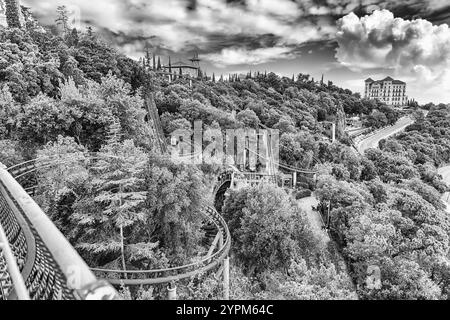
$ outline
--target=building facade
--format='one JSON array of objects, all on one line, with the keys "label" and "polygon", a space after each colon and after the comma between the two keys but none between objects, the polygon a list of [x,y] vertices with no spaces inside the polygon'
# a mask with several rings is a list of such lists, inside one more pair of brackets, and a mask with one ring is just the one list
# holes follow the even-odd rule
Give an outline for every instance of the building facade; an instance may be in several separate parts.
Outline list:
[{"label": "building facade", "polygon": [[172,64],[172,63],[168,65],[163,66],[164,71],[181,75],[188,76],[194,78],[199,78],[200,76],[200,68],[194,64],[188,63],[181,61],[179,61]]},{"label": "building facade", "polygon": [[377,99],[389,105],[396,106],[406,106],[408,102],[408,98],[406,94],[406,83],[402,81],[394,79],[390,77],[386,77],[386,78],[375,82],[372,78],[365,80],[365,98],[370,99]]}]

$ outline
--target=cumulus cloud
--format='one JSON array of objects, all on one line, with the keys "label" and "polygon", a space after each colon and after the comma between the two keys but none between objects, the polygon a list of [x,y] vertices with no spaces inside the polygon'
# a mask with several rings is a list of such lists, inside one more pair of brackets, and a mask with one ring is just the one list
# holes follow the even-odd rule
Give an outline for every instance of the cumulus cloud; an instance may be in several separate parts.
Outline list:
[{"label": "cumulus cloud", "polygon": [[424,19],[408,20],[397,18],[388,10],[377,10],[370,15],[360,18],[351,13],[343,17],[338,23],[337,39],[339,46],[337,50],[336,58],[344,65],[355,71],[366,71],[370,69],[382,69],[409,80],[412,88],[422,88],[418,92],[422,96],[422,100],[432,96],[426,92],[439,92],[439,99],[450,99],[449,94],[450,85],[448,81],[450,73],[450,30],[447,24],[437,26]]}]

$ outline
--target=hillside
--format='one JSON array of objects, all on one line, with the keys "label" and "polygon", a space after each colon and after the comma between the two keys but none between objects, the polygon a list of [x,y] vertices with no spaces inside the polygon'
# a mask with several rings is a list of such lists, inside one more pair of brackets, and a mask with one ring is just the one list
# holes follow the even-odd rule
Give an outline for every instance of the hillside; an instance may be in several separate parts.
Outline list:
[{"label": "hillside", "polygon": [[[239,299],[449,299],[448,258],[450,223],[439,195],[448,190],[435,168],[450,161],[449,106],[432,106],[427,118],[418,116],[415,123],[393,138],[381,142],[380,150],[370,149],[363,155],[356,153],[345,131],[345,117],[361,115],[366,126],[377,128],[394,124],[401,115],[392,108],[376,101],[361,99],[359,95],[329,83],[314,82],[308,75],[299,74],[293,79],[279,76],[274,73],[256,73],[247,79],[230,81],[194,81],[191,88],[188,80],[179,79],[172,82],[113,50],[91,30],[45,31],[34,22],[23,29],[0,28],[0,162],[10,166],[34,158],[39,160],[77,158],[76,164],[60,161],[54,166],[41,169],[36,175],[38,189],[34,198],[79,252],[90,266],[134,270],[164,268],[192,262],[208,250],[200,212],[204,202],[211,202],[210,188],[226,168],[175,163],[159,153],[146,116],[145,96],[153,93],[166,137],[176,129],[192,129],[194,121],[201,120],[205,129],[272,128],[280,131],[280,160],[285,166],[317,170],[317,184],[303,186],[293,192],[272,184],[229,191],[221,211],[229,226],[232,238],[231,261],[231,298]],[[323,211],[333,242],[329,244],[315,234],[305,212],[299,209],[295,196],[306,190],[314,191],[323,206],[329,206],[329,212]],[[188,299],[221,299],[219,280],[210,272],[199,277],[177,283],[180,297]],[[136,299],[164,299],[166,286],[159,285],[122,291],[124,296]],[[368,281],[368,271],[378,267],[382,277],[375,287]],[[330,141],[329,121],[337,124],[337,142]]]}]

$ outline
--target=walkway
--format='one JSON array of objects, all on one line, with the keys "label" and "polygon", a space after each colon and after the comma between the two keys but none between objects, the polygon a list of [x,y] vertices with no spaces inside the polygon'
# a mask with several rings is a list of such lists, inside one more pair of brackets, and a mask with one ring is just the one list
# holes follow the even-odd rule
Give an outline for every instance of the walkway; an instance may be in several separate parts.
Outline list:
[{"label": "walkway", "polygon": [[[443,167],[439,169],[438,168],[438,173],[443,176],[443,179],[445,183],[450,186],[450,165],[448,166]],[[450,192],[446,192],[448,193],[444,193],[442,199],[447,206],[447,212],[449,212],[450,214]]]}]

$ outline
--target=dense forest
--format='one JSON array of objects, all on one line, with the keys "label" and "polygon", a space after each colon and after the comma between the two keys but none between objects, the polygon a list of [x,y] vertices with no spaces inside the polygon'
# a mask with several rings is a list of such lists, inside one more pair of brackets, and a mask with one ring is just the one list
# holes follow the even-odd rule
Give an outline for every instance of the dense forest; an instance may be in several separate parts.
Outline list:
[{"label": "dense forest", "polygon": [[[199,252],[205,252],[203,222],[199,212],[203,203],[212,201],[211,188],[223,168],[174,163],[166,156],[159,153],[147,122],[144,98],[149,91],[154,94],[165,135],[177,129],[192,129],[193,121],[202,120],[205,128],[223,129],[265,126],[280,130],[280,160],[286,165],[320,170],[316,187],[306,186],[329,210],[331,242],[314,228],[308,216],[298,205],[295,193],[271,184],[229,192],[221,211],[229,226],[233,241],[231,255],[231,299],[448,299],[450,295],[450,267],[448,258],[450,222],[439,195],[448,189],[435,169],[450,160],[450,106],[428,104],[429,114],[415,113],[416,122],[403,133],[382,142],[379,150],[371,149],[361,156],[351,146],[351,141],[344,131],[343,119],[359,114],[367,127],[378,128],[395,123],[400,116],[400,112],[377,101],[367,100],[330,82],[318,82],[303,73],[293,78],[282,77],[270,72],[259,72],[246,78],[229,81],[198,81],[189,86],[189,82],[181,78],[173,82],[143,68],[141,64],[122,55],[101,40],[93,30],[82,31],[68,28],[62,15],[53,29],[45,29],[32,19],[28,19],[26,28],[0,28],[0,162],[9,166],[34,158],[60,160],[56,166],[39,170],[36,200],[90,266],[134,270],[170,267],[195,261]],[[220,284],[213,274],[207,273],[195,279],[178,283],[180,299],[221,299]],[[165,297],[164,286],[147,286],[135,291],[122,288],[122,295],[135,299],[160,299]],[[369,266],[377,266],[381,272],[381,287],[375,289],[366,283]],[[332,143],[326,121],[338,122],[337,142]]]}]

